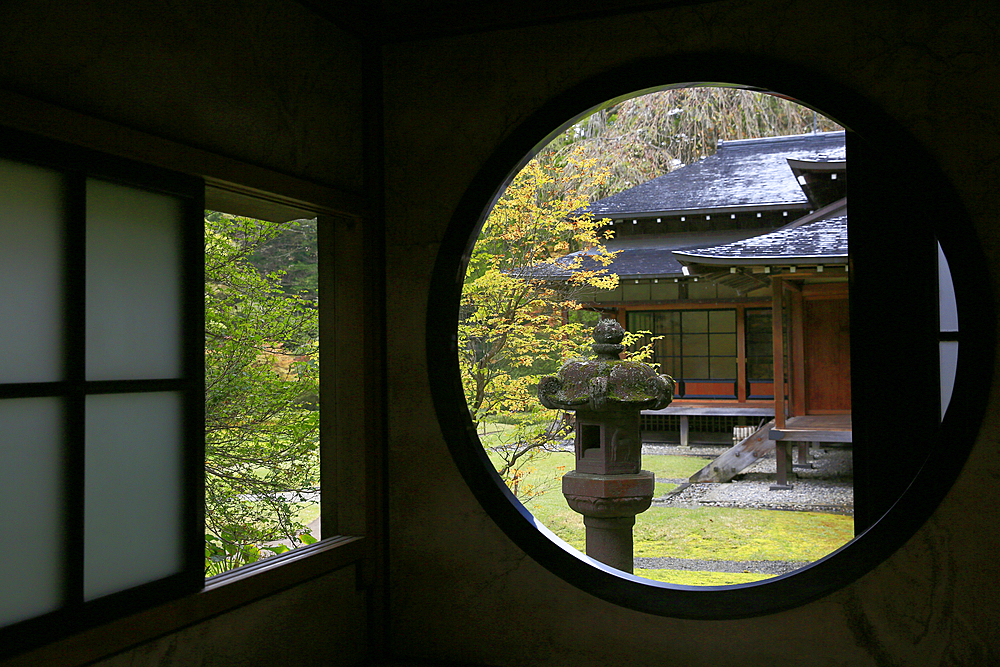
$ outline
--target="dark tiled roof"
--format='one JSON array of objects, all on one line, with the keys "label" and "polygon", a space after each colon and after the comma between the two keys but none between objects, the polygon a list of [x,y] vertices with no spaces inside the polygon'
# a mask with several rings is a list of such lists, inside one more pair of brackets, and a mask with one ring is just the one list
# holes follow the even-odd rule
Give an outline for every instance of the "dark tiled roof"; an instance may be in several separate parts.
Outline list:
[{"label": "dark tiled roof", "polygon": [[680,275],[682,270],[681,264],[674,258],[670,250],[666,248],[627,248],[621,250],[616,256],[614,261],[608,268],[609,273],[615,273],[621,278],[632,278],[644,276],[665,275],[675,274]]},{"label": "dark tiled roof", "polygon": [[[632,238],[627,241],[611,241],[606,246],[608,251],[617,252],[612,263],[606,267],[606,273],[613,273],[622,278],[635,278],[682,275],[682,266],[672,254],[676,250],[699,248],[708,245],[718,245],[746,236],[748,232],[730,231],[730,232],[699,235],[662,235]],[[591,259],[583,252],[570,254],[558,263],[532,266],[532,277],[541,278],[566,279],[570,272],[561,268],[583,257],[578,270],[598,270],[605,267],[596,260]]]},{"label": "dark tiled roof", "polygon": [[787,163],[788,159],[819,161],[842,161],[846,159],[845,134],[843,131],[761,139],[721,142],[716,154],[632,188],[592,203],[587,209],[599,217],[624,217],[708,209],[721,207],[806,206],[808,201]]},{"label": "dark tiled roof", "polygon": [[847,199],[843,199],[772,232],[731,243],[676,251],[674,256],[684,263],[730,265],[764,263],[777,260],[783,263],[821,263],[846,262],[848,253]]},{"label": "dark tiled roof", "polygon": [[[619,250],[612,263],[606,266],[584,253],[574,253],[553,264],[535,265],[520,273],[520,277],[539,279],[566,280],[572,271],[602,271],[606,274],[615,274],[622,278],[634,278],[675,274],[682,275],[682,265],[672,256],[672,247],[647,247],[643,248],[627,248]],[[570,269],[564,268],[575,262],[582,257],[580,264]]]}]

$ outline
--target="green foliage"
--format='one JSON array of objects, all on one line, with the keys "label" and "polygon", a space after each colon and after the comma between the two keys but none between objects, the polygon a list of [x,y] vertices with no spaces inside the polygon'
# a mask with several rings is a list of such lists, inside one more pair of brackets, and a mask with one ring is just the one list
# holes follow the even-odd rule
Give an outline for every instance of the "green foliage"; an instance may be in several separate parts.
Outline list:
[{"label": "green foliage", "polygon": [[622,343],[625,348],[628,352],[628,359],[635,361],[646,363],[655,368],[659,367],[659,363],[651,363],[650,361],[654,356],[654,341],[664,338],[664,336],[654,336],[646,340],[646,336],[651,336],[651,331],[644,330],[633,332],[625,331]]},{"label": "green foliage", "polygon": [[292,540],[293,548],[280,543],[276,544],[258,546],[243,540],[237,526],[235,532],[224,528],[219,535],[205,534],[205,556],[206,560],[205,571],[206,576],[212,576],[226,572],[237,567],[250,564],[272,555],[279,555],[299,546],[311,544],[317,541],[309,532],[302,532],[296,540]]},{"label": "green foliage", "polygon": [[206,572],[213,573],[258,560],[262,550],[275,553],[279,542],[296,547],[303,542],[304,527],[296,516],[301,502],[315,502],[319,491],[318,450],[318,316],[314,300],[305,295],[289,293],[282,281],[286,274],[281,269],[263,273],[250,261],[262,248],[285,232],[281,225],[215,213],[206,213],[205,240],[206,501]]},{"label": "green foliage", "polygon": [[[513,180],[488,217],[472,253],[463,288],[461,320],[458,325],[459,361],[469,410],[475,424],[504,421],[516,427],[498,432],[492,440],[491,451],[498,460],[498,471],[518,497],[526,499],[539,490],[521,483],[524,471],[538,451],[551,448],[571,435],[571,424],[557,412],[541,409],[534,392],[539,376],[555,372],[566,359],[589,353],[590,327],[579,321],[570,321],[568,314],[580,308],[573,297],[583,288],[614,288],[618,278],[606,268],[614,257],[602,244],[604,222],[576,212],[588,202],[572,192],[604,178],[602,173],[570,154],[566,161],[574,166],[576,175],[570,178],[533,160]],[[583,270],[583,257],[564,260],[569,253],[586,250],[595,263]],[[569,280],[552,280],[553,270],[565,271],[577,268]]]},{"label": "green foliage", "polygon": [[288,294],[300,295],[314,302],[318,297],[318,252],[316,218],[307,220],[297,220],[276,226],[275,234],[257,245],[249,259],[260,274],[278,276],[282,289]]}]

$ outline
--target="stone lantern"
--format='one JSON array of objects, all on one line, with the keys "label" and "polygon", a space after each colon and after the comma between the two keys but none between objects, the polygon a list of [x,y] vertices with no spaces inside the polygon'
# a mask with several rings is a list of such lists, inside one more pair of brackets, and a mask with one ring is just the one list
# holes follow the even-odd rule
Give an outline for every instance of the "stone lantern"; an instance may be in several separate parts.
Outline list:
[{"label": "stone lantern", "polygon": [[641,470],[640,410],[665,408],[673,398],[674,382],[669,376],[657,375],[648,364],[620,359],[624,331],[616,320],[603,320],[593,329],[595,359],[575,359],[564,364],[556,376],[543,376],[538,387],[539,400],[546,408],[576,411],[575,453],[576,469],[563,477],[563,492],[571,509],[584,515],[587,555],[617,569],[631,573],[633,569],[633,543],[632,532],[636,515],[649,508],[654,492],[655,478],[653,473]]}]

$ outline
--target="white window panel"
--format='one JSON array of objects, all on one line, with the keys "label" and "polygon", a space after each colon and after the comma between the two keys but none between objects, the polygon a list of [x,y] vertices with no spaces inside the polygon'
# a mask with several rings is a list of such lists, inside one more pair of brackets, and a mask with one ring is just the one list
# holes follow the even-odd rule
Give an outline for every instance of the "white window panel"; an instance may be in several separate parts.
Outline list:
[{"label": "white window panel", "polygon": [[958,332],[957,301],[952,276],[949,265],[940,243],[938,243],[938,266],[939,300],[940,331],[947,332]]},{"label": "white window panel", "polygon": [[178,392],[93,395],[86,397],[84,553],[84,599],[89,600],[174,574],[182,570],[182,515],[183,498],[182,395]]},{"label": "white window panel", "polygon": [[958,341],[942,341],[939,343],[940,349],[939,356],[940,362],[941,418],[943,419],[951,400],[955,384],[959,345]]},{"label": "white window panel", "polygon": [[0,626],[56,610],[62,604],[64,536],[62,410],[60,399],[48,397],[0,400],[0,535],[4,536],[3,554],[0,558],[0,581],[3,585],[0,601]]},{"label": "white window panel", "polygon": [[89,178],[87,182],[86,373],[88,380],[175,378],[181,376],[181,263],[180,236],[183,210],[180,200],[174,197]]},{"label": "white window panel", "polygon": [[0,383],[55,381],[61,379],[63,358],[62,287],[62,203],[65,199],[62,176],[56,171],[0,159],[0,284],[5,286],[0,301],[0,345],[4,352],[0,356]]}]

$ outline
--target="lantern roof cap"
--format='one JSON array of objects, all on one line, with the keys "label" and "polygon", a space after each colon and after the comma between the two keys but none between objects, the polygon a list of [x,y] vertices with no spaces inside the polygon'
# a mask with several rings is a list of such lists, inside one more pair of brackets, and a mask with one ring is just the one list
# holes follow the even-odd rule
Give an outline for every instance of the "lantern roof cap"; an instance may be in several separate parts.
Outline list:
[{"label": "lantern roof cap", "polygon": [[538,387],[538,396],[544,406],[551,409],[602,411],[661,409],[671,402],[674,391],[674,382],[669,376],[657,374],[651,366],[642,362],[618,358],[623,350],[624,330],[616,320],[603,320],[594,327],[592,348],[597,357],[590,359],[571,359],[564,364],[556,375],[542,377]]}]

